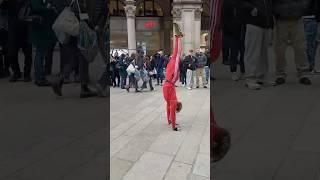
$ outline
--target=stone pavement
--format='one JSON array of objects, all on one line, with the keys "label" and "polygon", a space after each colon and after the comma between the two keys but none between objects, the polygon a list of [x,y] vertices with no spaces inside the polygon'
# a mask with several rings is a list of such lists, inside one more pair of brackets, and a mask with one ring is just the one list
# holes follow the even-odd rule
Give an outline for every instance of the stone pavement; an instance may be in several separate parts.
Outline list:
[{"label": "stone pavement", "polygon": [[166,116],[166,112],[164,111],[165,103],[163,99],[161,86],[155,86],[156,90],[152,92],[146,90],[142,93],[128,92],[117,88],[111,88],[111,128],[110,132],[111,149],[110,153],[111,163],[111,180],[209,180],[210,163],[209,158],[209,149],[210,145],[209,138],[210,133],[209,116],[210,93],[209,89],[201,89],[187,90],[186,88],[178,87],[177,92],[178,99],[183,103],[183,108],[181,112],[177,114],[177,121],[183,130],[175,133],[167,123]]},{"label": "stone pavement", "polygon": [[[107,136],[108,128],[107,116],[108,106],[107,99],[103,98],[79,99],[80,86],[75,84],[66,85],[64,89],[64,96],[58,98],[53,94],[51,89],[46,87],[40,88],[31,83],[18,82],[9,84],[8,79],[0,79],[0,134],[0,180],[106,180],[108,163],[107,161],[109,144]],[[94,81],[101,73],[103,69],[101,60],[98,60],[91,66],[92,78]],[[58,52],[56,52],[54,58],[54,71],[57,72],[59,65]]]},{"label": "stone pavement", "polygon": [[[319,116],[320,108],[320,76],[312,76],[313,85],[309,87],[298,84],[295,75],[295,71],[292,52],[289,48],[287,55],[289,67],[289,74],[288,83],[282,86],[276,87],[266,87],[259,91],[251,91],[245,88],[243,81],[237,82],[232,82],[228,67],[222,66],[220,60],[215,66],[214,71],[217,79],[214,84],[214,108],[217,121],[222,126],[230,130],[232,137],[232,146],[230,151],[226,157],[220,162],[214,165],[213,174],[214,180],[320,180],[320,145],[318,138],[320,135],[320,120]],[[274,67],[274,54],[270,50],[271,73]],[[320,60],[318,56],[317,61]]]}]

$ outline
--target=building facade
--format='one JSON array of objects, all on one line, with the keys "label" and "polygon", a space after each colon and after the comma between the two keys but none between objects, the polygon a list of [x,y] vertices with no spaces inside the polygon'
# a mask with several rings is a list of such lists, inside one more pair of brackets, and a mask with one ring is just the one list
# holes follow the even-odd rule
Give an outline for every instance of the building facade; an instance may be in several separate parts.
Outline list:
[{"label": "building facade", "polygon": [[121,51],[130,53],[135,52],[137,48],[144,49],[147,53],[151,55],[159,50],[163,50],[166,54],[170,54],[172,52],[173,42],[173,22],[177,22],[181,27],[185,35],[183,39],[183,47],[185,53],[192,49],[194,50],[199,48],[204,49],[208,49],[209,19],[209,14],[210,0],[110,0],[109,12],[110,12],[110,49],[117,49]]}]

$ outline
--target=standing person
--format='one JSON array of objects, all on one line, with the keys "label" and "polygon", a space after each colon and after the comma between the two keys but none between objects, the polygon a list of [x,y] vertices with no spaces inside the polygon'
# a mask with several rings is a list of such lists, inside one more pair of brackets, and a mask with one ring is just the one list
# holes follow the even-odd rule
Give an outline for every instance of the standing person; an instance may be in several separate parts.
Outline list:
[{"label": "standing person", "polygon": [[180,111],[182,107],[181,103],[177,100],[175,86],[176,81],[179,79],[179,63],[181,55],[181,39],[183,35],[179,28],[178,24],[174,23],[176,33],[175,38],[175,46],[172,57],[170,61],[167,66],[166,73],[166,78],[165,83],[163,87],[163,92],[164,98],[167,104],[166,108],[167,114],[167,118],[168,124],[171,124],[174,131],[179,131],[179,129],[176,125],[176,111]]},{"label": "standing person", "polygon": [[[97,96],[97,92],[92,91],[88,86],[89,80],[89,66],[88,62],[82,54],[80,50],[77,46],[78,42],[76,37],[72,37],[68,43],[62,45],[62,49],[63,48],[70,53],[73,57],[68,59],[60,76],[51,83],[54,93],[59,96],[62,96],[62,90],[64,79],[65,77],[69,77],[71,72],[75,69],[75,67],[79,62],[79,72],[80,76],[81,86],[80,98],[87,98]],[[89,17],[87,21],[90,28],[95,29],[98,35],[98,42],[100,49],[103,48],[103,33],[104,29],[101,27],[105,27],[106,23],[107,15],[103,12],[107,12],[105,9],[107,5],[106,0],[97,0],[93,1],[89,0],[79,0],[80,8],[83,13],[87,13]],[[58,12],[62,12],[65,7],[69,6],[72,0],[52,0],[53,5],[54,5]],[[79,10],[77,10],[77,7],[74,3],[73,8],[75,13],[76,11],[76,15],[79,19]]]},{"label": "standing person", "polygon": [[180,77],[180,81],[183,87],[186,87],[187,83],[186,77],[187,75],[187,64],[185,62],[185,54],[183,54],[181,58],[180,65],[179,63]]},{"label": "standing person", "polygon": [[24,82],[31,82],[32,56],[32,46],[28,39],[29,29],[28,24],[20,20],[17,15],[19,11],[25,3],[25,1],[15,0],[7,0],[8,8],[8,58],[10,62],[11,70],[12,68],[13,73],[9,81],[12,82],[17,82],[22,76],[19,63],[18,54],[21,47],[24,55],[24,70],[23,74]]},{"label": "standing person", "polygon": [[[153,91],[154,89],[152,83],[152,78],[155,66],[156,65],[151,62],[153,61],[151,61],[149,56],[146,56],[144,59],[145,65],[144,67],[148,74],[147,76],[149,76],[149,83],[150,91]],[[142,88],[145,88],[147,83],[148,82],[143,82]]]},{"label": "standing person", "polygon": [[125,59],[126,59],[125,53],[124,55],[123,53],[120,57],[119,66],[119,73],[121,81],[120,83],[121,83],[120,87],[122,88],[120,89],[125,89],[127,78],[128,74],[126,70],[128,66],[128,64],[127,64]]},{"label": "standing person", "polygon": [[[135,92],[141,92],[138,89],[138,83],[135,78],[135,74],[133,73],[129,74],[128,73],[129,79],[129,83],[126,87],[125,90],[126,88],[127,92],[129,92],[131,87],[134,87],[135,88]],[[135,68],[136,66],[135,60],[137,57],[135,56],[138,56],[134,53],[133,52],[129,58],[127,58],[127,63],[128,65],[132,64]]]},{"label": "standing person", "polygon": [[39,16],[40,20],[36,22],[32,22],[30,30],[30,41],[36,48],[35,63],[34,61],[35,67],[35,84],[39,86],[49,86],[50,84],[46,78],[45,65],[45,58],[47,54],[51,51],[52,47],[54,47],[57,41],[56,37],[52,29],[52,26],[57,16],[57,15],[52,8],[49,8],[50,6],[47,1],[43,0],[31,0],[32,14]]},{"label": "standing person", "polygon": [[10,76],[10,70],[9,72],[10,62],[7,55],[8,51],[8,1],[5,1],[0,4],[0,78],[5,78]]},{"label": "standing person", "polygon": [[210,54],[211,53],[207,52],[206,51],[207,63],[205,67],[205,73],[207,85],[208,85],[209,81],[210,73],[210,64],[211,66],[210,58]]},{"label": "standing person", "polygon": [[277,85],[281,85],[285,83],[287,75],[286,70],[287,66],[286,59],[285,55],[288,44],[287,43],[289,39],[292,43],[292,45],[295,55],[295,62],[297,71],[297,75],[301,84],[307,85],[311,85],[311,82],[307,75],[309,71],[309,65],[306,52],[306,45],[303,22],[302,16],[303,16],[308,6],[308,1],[304,0],[297,1],[287,0],[273,0],[273,7],[276,21],[275,26],[276,38],[275,42],[276,64],[276,75],[277,77],[275,81]]},{"label": "standing person", "polygon": [[[223,39],[223,45],[225,48],[223,49],[223,53],[229,61],[232,80],[237,81],[243,76],[245,72],[244,57],[245,44],[244,40],[245,32],[245,25],[239,21],[239,15],[238,9],[234,5],[235,0],[224,0],[223,5],[222,17],[223,19],[222,23]],[[240,77],[237,73],[237,69],[238,63],[240,66],[240,73],[241,71]]]},{"label": "standing person", "polygon": [[204,68],[207,62],[207,58],[203,52],[201,52],[198,48],[196,55],[196,63],[195,61],[196,67],[196,88],[199,88],[200,80],[199,80],[201,76],[203,87],[207,89],[205,76],[204,72],[205,74]]},{"label": "standing person", "polygon": [[191,90],[193,87],[194,82],[194,78],[196,67],[196,63],[195,65],[196,59],[193,53],[193,50],[189,50],[189,55],[186,56],[184,62],[185,60],[185,62],[187,66],[187,89]]},{"label": "standing person", "polygon": [[318,28],[318,23],[316,18],[317,12],[320,9],[317,9],[320,3],[318,0],[311,0],[306,12],[304,16],[303,17],[305,33],[306,38],[307,46],[306,50],[309,63],[309,71],[313,73],[319,73],[315,68],[315,58],[317,50],[318,44],[317,38]]},{"label": "standing person", "polygon": [[164,76],[164,71],[166,60],[166,58],[164,56],[162,51],[159,51],[155,57],[156,64],[157,78],[157,85],[162,85]]},{"label": "standing person", "polygon": [[255,90],[261,89],[261,85],[265,82],[268,75],[269,68],[268,57],[268,46],[271,38],[270,33],[274,23],[273,20],[272,7],[271,0],[242,0],[240,1],[233,1],[233,5],[239,9],[241,23],[246,24],[245,47],[245,55],[244,53],[246,76],[246,81],[245,85],[250,89]]}]

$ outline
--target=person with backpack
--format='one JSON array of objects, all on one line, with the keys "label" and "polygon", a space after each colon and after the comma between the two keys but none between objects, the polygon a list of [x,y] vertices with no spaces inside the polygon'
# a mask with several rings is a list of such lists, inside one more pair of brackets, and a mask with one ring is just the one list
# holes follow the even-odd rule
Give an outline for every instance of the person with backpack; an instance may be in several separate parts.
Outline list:
[{"label": "person with backpack", "polygon": [[29,24],[22,19],[18,17],[19,11],[25,7],[30,5],[29,1],[21,0],[7,0],[8,8],[8,58],[10,62],[10,66],[13,72],[13,73],[9,81],[12,82],[16,82],[22,77],[22,73],[20,67],[18,56],[19,51],[21,48],[24,55],[24,63],[23,82],[31,82],[32,56],[32,45],[29,41],[28,36],[29,38]]},{"label": "person with backpack", "polygon": [[[105,60],[108,59],[109,54],[106,51],[104,44],[104,31],[106,26],[107,16],[107,5],[106,0],[51,0],[51,2],[57,11],[57,12],[61,13],[65,7],[67,7],[72,3],[72,8],[79,20],[80,18],[79,9],[75,3],[79,3],[81,12],[88,15],[88,19],[85,20],[89,27],[97,32],[98,41],[98,45],[101,52]],[[86,98],[93,97],[98,95],[98,93],[90,89],[88,85],[89,81],[89,66],[88,62],[85,58],[81,51],[77,46],[78,45],[78,41],[77,37],[71,37],[69,42],[67,44],[63,44],[62,48],[69,52],[73,55],[73,58],[69,58],[66,63],[62,72],[58,78],[54,79],[51,83],[52,88],[55,94],[62,97],[62,86],[63,88],[64,77],[68,77],[73,70],[76,64],[79,63],[80,72],[79,70],[81,86],[80,98]],[[104,78],[105,73],[103,73],[101,78]]]}]

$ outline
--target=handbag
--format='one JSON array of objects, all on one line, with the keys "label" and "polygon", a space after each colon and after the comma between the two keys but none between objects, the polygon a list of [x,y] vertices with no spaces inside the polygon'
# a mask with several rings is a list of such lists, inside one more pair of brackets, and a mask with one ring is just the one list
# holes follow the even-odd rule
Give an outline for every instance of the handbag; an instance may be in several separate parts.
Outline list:
[{"label": "handbag", "polygon": [[77,3],[78,8],[80,9],[80,6],[77,0],[72,0],[69,6],[65,8],[64,9],[57,18],[52,26],[52,28],[59,42],[65,44],[69,42],[70,36],[78,36],[79,34],[80,24],[78,19],[75,14],[71,9],[71,7],[74,3],[76,1]]},{"label": "handbag", "polygon": [[88,62],[90,63],[94,61],[96,57],[99,52],[98,42],[98,38],[96,32],[90,28],[88,24],[84,21],[80,21],[80,30],[78,38],[78,48],[80,49],[81,53],[87,61]]},{"label": "handbag", "polygon": [[131,63],[127,68],[126,70],[128,74],[130,74],[135,73],[136,69],[135,68]]}]

